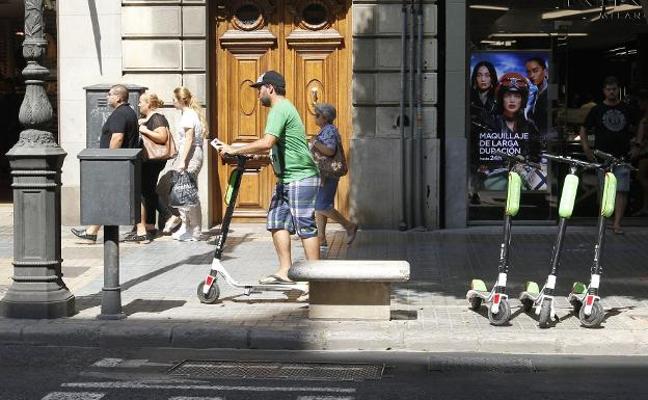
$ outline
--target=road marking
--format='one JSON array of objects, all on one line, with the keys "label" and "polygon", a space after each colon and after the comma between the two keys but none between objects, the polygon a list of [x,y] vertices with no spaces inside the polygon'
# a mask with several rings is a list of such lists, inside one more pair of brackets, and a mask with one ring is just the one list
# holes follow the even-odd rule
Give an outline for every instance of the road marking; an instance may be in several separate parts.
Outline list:
[{"label": "road marking", "polygon": [[300,396],[296,399],[299,400],[354,400],[354,397],[347,397],[327,396]]},{"label": "road marking", "polygon": [[117,366],[124,361],[122,360],[124,359],[116,358],[104,358],[100,360],[91,365],[94,367],[107,368],[113,368]]},{"label": "road marking", "polygon": [[51,392],[41,400],[98,400],[102,399],[105,395],[104,393],[76,392],[75,393],[69,392],[67,393],[63,392]]},{"label": "road marking", "polygon": [[306,387],[302,388],[298,387],[248,386],[195,385],[170,385],[150,384],[134,381],[124,381],[120,382],[81,382],[63,383],[60,387],[73,388],[87,388],[110,389],[150,389],[173,390],[209,390],[232,391],[263,392],[311,392],[334,393],[355,393],[357,389],[353,388],[325,387]]},{"label": "road marking", "polygon": [[184,396],[180,397],[172,397],[167,400],[223,400],[223,398],[219,397],[187,397]]}]

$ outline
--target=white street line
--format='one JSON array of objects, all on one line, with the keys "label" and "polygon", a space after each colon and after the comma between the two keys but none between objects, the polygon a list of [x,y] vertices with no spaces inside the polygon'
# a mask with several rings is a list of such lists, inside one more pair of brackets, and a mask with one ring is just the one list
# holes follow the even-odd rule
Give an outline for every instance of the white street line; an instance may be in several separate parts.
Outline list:
[{"label": "white street line", "polygon": [[51,392],[41,400],[98,400],[102,399],[105,395],[104,393],[74,392],[67,392],[69,393],[61,392]]},{"label": "white street line", "polygon": [[291,387],[245,386],[196,385],[171,385],[149,384],[133,381],[124,381],[120,382],[83,382],[63,383],[60,387],[73,388],[90,388],[113,389],[150,389],[173,390],[208,390],[231,391],[260,392],[312,392],[335,393],[355,393],[357,389],[353,388],[325,387]]},{"label": "white street line", "polygon": [[117,366],[124,361],[122,360],[124,359],[116,358],[104,358],[100,360],[91,365],[94,367],[107,368],[112,368]]},{"label": "white street line", "polygon": [[223,398],[219,397],[187,397],[184,396],[180,397],[172,397],[167,400],[223,400]]},{"label": "white street line", "polygon": [[354,397],[348,397],[328,396],[300,396],[296,399],[299,400],[354,400]]}]

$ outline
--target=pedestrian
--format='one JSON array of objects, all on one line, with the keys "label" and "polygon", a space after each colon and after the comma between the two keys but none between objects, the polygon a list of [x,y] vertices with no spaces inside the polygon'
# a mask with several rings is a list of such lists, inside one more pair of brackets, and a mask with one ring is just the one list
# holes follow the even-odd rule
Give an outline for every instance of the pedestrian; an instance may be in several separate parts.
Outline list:
[{"label": "pedestrian", "polygon": [[[123,241],[146,243],[150,242],[156,235],[156,215],[159,203],[156,188],[160,174],[166,164],[167,160],[145,158],[142,164],[141,177],[141,194],[142,198],[141,215],[141,221],[137,224],[135,229],[122,238]],[[158,144],[164,144],[169,140],[173,140],[170,133],[168,121],[164,115],[159,112],[159,108],[163,106],[163,102],[155,93],[147,92],[140,96],[139,111],[143,117],[138,120],[140,135],[145,137]]]},{"label": "pedestrian", "polygon": [[[107,102],[110,107],[114,109],[102,127],[102,133],[100,139],[100,148],[107,149],[132,148],[140,148],[138,128],[138,119],[136,113],[128,102],[129,92],[125,85],[118,84],[111,87],[107,95]],[[101,226],[99,225],[93,225],[83,229],[72,228],[71,230],[74,235],[83,240],[88,242],[95,243],[97,238],[97,234]]]},{"label": "pedestrian", "polygon": [[207,137],[208,127],[202,107],[190,90],[184,87],[178,87],[173,92],[175,108],[181,111],[181,116],[176,124],[176,138],[178,149],[178,155],[173,161],[170,170],[160,180],[157,190],[165,213],[171,214],[166,223],[163,232],[169,234],[179,225],[179,229],[172,234],[173,239],[181,241],[195,241],[201,239],[201,231],[202,221],[201,206],[199,201],[191,206],[170,208],[169,203],[169,193],[173,186],[174,175],[185,173],[190,174],[195,183],[203,163],[203,140]]},{"label": "pedestrian", "polygon": [[642,188],[642,207],[633,216],[645,217],[648,216],[648,91],[643,91],[639,93],[640,107],[642,113],[635,138],[632,140],[631,157],[637,164],[638,171],[637,176],[639,182]]},{"label": "pedestrian", "polygon": [[[354,240],[358,229],[358,225],[348,220],[338,211],[334,207],[334,202],[339,180],[339,177],[326,175],[324,171],[320,170],[320,178],[321,182],[316,201],[315,209],[318,232],[320,251],[325,250],[328,245],[326,237],[326,225],[329,218],[341,224],[346,232],[346,243],[350,245]],[[337,128],[333,123],[336,117],[336,110],[334,106],[324,103],[315,104],[315,120],[320,129],[319,133],[313,137],[310,143],[311,151],[317,153],[322,156],[332,159],[340,149],[342,145],[341,138]]]},{"label": "pedestrian", "polygon": [[319,260],[319,244],[314,209],[320,181],[318,169],[308,148],[304,125],[294,105],[285,98],[286,88],[284,77],[276,71],[266,71],[251,86],[258,89],[258,98],[263,106],[270,107],[263,137],[239,147],[233,147],[224,143],[219,150],[221,154],[253,154],[264,153],[271,149],[270,157],[277,181],[270,204],[267,219],[267,229],[271,232],[274,246],[279,260],[279,268],[277,272],[259,280],[261,284],[293,283],[288,277],[288,271],[292,264],[290,235],[296,233],[301,239],[307,260]]},{"label": "pedestrian", "polygon": [[[595,148],[619,158],[626,157],[630,150],[630,144],[632,137],[632,114],[628,106],[620,100],[620,85],[617,78],[610,76],[604,80],[603,88],[604,100],[591,109],[583,125],[580,129],[580,140],[583,150],[590,161],[595,159],[588,137],[589,132],[594,134],[595,140],[594,144]],[[617,180],[617,190],[612,229],[615,234],[623,234],[621,223],[626,208],[628,195],[630,188],[630,170],[626,167],[620,166],[614,168],[613,172]]]}]

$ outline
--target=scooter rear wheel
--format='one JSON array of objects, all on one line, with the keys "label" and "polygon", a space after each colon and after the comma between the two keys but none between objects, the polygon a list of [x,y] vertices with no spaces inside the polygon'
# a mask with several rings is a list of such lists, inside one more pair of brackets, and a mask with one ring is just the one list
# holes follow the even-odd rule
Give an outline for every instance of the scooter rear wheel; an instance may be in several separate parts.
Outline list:
[{"label": "scooter rear wheel", "polygon": [[476,295],[470,298],[469,299],[469,304],[470,304],[469,308],[474,311],[478,311],[481,306],[482,302],[482,298],[480,298],[480,297]]},{"label": "scooter rear wheel", "polygon": [[544,299],[541,305],[541,309],[539,317],[539,327],[542,329],[549,328],[551,321],[551,311],[552,301],[549,299]]},{"label": "scooter rear wheel", "polygon": [[208,304],[212,304],[216,302],[219,298],[220,292],[219,288],[216,282],[213,283],[209,290],[207,294],[204,293],[204,288],[205,282],[200,282],[197,288],[197,295],[201,303]]},{"label": "scooter rear wheel", "polygon": [[501,300],[499,306],[499,310],[497,314],[493,314],[489,305],[488,310],[488,317],[491,324],[495,326],[501,326],[507,324],[510,318],[511,314],[511,309],[509,304],[507,300]]},{"label": "scooter rear wheel", "polygon": [[595,301],[592,306],[591,314],[588,316],[585,315],[585,307],[581,307],[579,314],[579,319],[584,327],[590,328],[594,328],[599,327],[605,317],[605,313],[603,308],[599,301]]}]

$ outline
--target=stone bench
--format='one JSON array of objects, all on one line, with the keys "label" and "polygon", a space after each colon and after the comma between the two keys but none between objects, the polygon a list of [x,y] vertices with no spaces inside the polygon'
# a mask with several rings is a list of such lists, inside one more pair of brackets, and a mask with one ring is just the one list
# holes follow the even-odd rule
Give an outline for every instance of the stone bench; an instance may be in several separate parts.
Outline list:
[{"label": "stone bench", "polygon": [[405,282],[409,280],[410,274],[410,265],[407,261],[355,260],[321,260],[317,261],[304,261],[293,264],[288,275],[294,281],[309,281],[309,319],[357,319],[390,320],[390,286],[392,282]]}]

